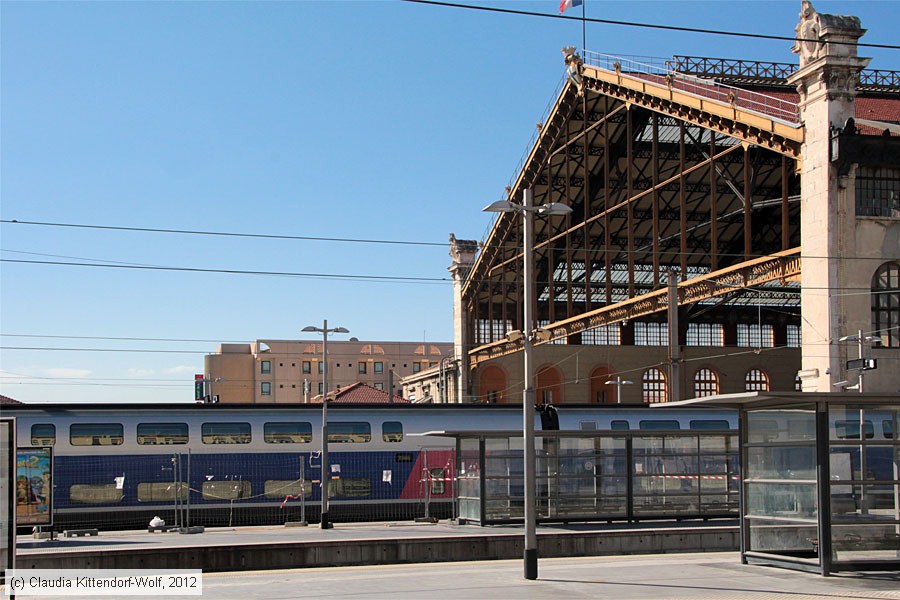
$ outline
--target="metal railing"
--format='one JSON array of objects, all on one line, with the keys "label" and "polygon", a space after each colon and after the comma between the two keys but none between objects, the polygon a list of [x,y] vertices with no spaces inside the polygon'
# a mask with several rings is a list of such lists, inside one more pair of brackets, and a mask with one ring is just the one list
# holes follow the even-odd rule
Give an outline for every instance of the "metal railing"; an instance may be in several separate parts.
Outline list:
[{"label": "metal railing", "polygon": [[585,64],[602,69],[668,86],[679,91],[724,103],[796,126],[801,121],[798,103],[720,83],[715,81],[681,73],[677,69],[677,61],[650,57],[625,57],[585,51]]}]

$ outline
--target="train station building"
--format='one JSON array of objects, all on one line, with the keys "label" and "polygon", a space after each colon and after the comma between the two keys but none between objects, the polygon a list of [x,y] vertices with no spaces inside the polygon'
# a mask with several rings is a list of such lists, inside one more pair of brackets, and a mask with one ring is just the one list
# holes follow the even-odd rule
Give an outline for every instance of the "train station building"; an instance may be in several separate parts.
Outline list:
[{"label": "train station building", "polygon": [[649,403],[748,391],[900,392],[900,146],[900,72],[878,70],[858,47],[865,33],[858,18],[820,14],[805,1],[792,50],[799,62],[776,63],[683,56],[638,61],[564,47],[561,65],[568,73],[538,128],[526,158],[501,199],[519,205],[531,197],[535,208],[560,203],[572,208],[566,216],[534,215],[533,248],[535,294],[526,299],[523,286],[524,220],[517,212],[501,212],[483,242],[451,239],[459,397],[462,402],[520,403],[524,377],[522,357],[525,303],[532,302],[534,323],[546,333],[535,339],[537,403]]}]

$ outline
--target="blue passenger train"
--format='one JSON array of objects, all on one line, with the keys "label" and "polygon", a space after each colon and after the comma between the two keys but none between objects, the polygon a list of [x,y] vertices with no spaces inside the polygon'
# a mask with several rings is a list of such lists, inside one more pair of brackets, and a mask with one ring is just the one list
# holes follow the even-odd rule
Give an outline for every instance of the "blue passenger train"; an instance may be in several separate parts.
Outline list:
[{"label": "blue passenger train", "polygon": [[[54,460],[53,507],[57,527],[101,526],[105,528],[143,526],[158,515],[170,522],[229,525],[275,523],[318,516],[321,476],[321,408],[317,406],[167,405],[28,405],[4,407],[4,413],[16,417],[19,448],[51,446]],[[329,418],[330,510],[336,520],[404,519],[419,516],[426,510],[433,516],[450,516],[454,497],[454,439],[414,435],[437,430],[521,430],[521,409],[513,405],[331,405]],[[555,415],[537,413],[535,426],[566,430],[679,429],[737,429],[736,415],[733,411],[689,410],[663,411],[643,406],[564,405]]]}]

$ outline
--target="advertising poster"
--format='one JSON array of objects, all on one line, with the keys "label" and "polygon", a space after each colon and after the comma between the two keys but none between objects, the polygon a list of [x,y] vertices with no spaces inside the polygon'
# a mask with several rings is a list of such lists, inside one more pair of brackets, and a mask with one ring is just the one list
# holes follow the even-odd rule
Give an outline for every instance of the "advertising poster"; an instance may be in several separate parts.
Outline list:
[{"label": "advertising poster", "polygon": [[15,419],[1,418],[0,423],[0,584],[6,584],[6,572],[14,567],[15,551],[15,509],[14,493],[15,465],[14,460],[16,455],[15,438]]},{"label": "advertising poster", "polygon": [[21,448],[17,451],[15,500],[16,504],[16,519],[18,525],[52,525],[52,452],[50,447],[45,448]]}]

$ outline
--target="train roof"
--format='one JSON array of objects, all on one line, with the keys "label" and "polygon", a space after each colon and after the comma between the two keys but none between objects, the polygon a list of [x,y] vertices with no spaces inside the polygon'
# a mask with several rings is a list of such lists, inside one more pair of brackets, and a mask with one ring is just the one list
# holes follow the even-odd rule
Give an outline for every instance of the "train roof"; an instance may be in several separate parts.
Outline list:
[{"label": "train roof", "polygon": [[[124,413],[181,411],[188,412],[200,411],[214,414],[218,412],[249,411],[286,412],[295,411],[321,411],[321,404],[198,404],[176,403],[103,403],[85,404],[63,403],[24,403],[16,405],[3,405],[2,413],[19,413],[33,411],[62,411],[99,412],[120,411]],[[391,411],[395,410],[410,411],[521,411],[521,405],[515,404],[417,404],[399,403],[395,404],[343,403],[329,403],[328,411],[368,410],[373,411]],[[555,407],[558,411],[593,410],[627,410],[648,411],[653,410],[653,405],[641,404],[580,404],[566,403]],[[704,407],[694,405],[685,407],[695,409]],[[674,402],[670,407],[677,408]]]}]

